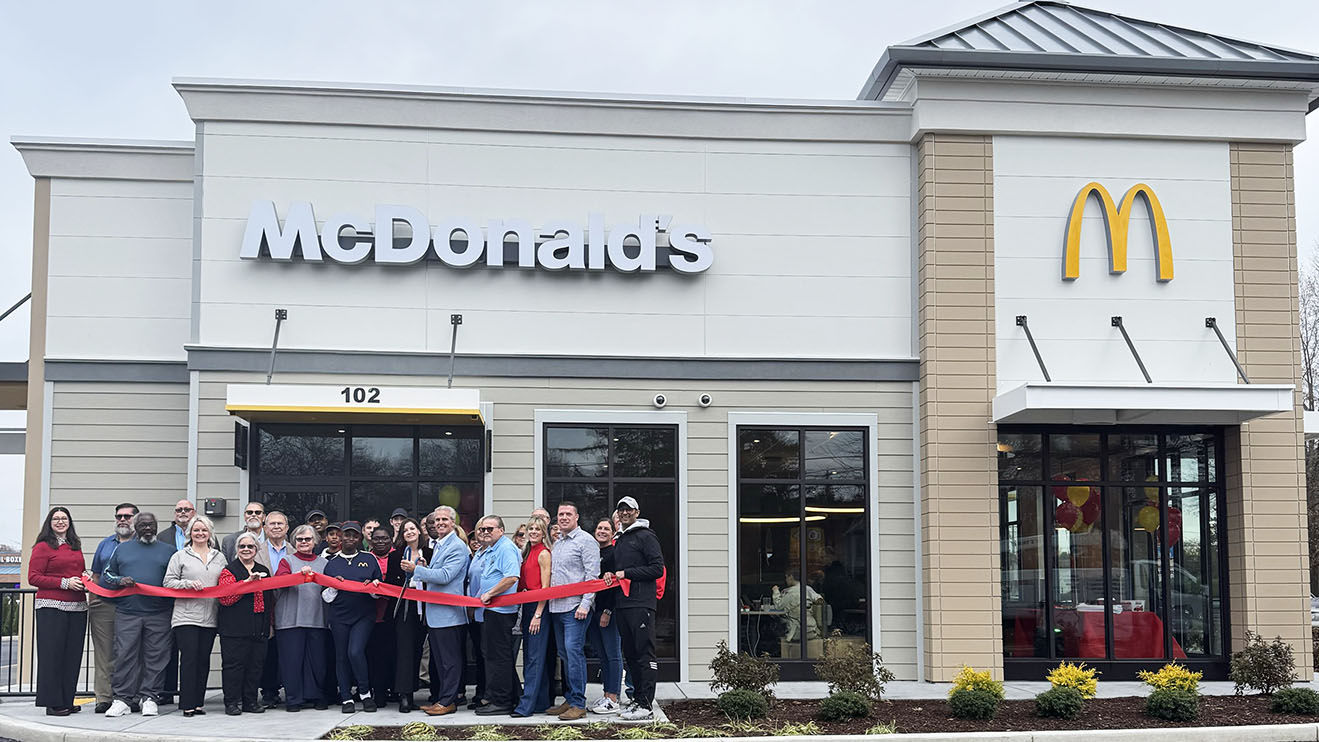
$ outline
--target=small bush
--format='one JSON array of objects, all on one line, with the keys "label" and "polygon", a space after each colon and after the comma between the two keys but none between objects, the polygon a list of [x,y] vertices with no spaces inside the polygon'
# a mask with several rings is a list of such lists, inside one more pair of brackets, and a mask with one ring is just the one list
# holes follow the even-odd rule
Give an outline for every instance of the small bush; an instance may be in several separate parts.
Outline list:
[{"label": "small bush", "polygon": [[725,641],[719,641],[716,654],[709,666],[712,673],[712,679],[709,684],[712,691],[748,690],[756,693],[768,700],[775,698],[771,689],[779,680],[779,667],[764,655],[755,658],[746,653],[734,653],[730,651]]},{"label": "small bush", "polygon": [[956,692],[966,690],[984,690],[995,696],[998,701],[1002,701],[1004,697],[1003,682],[993,680],[990,672],[977,672],[964,665],[953,681],[953,686],[949,693],[950,698]]},{"label": "small bush", "polygon": [[449,739],[438,734],[435,728],[424,722],[418,722],[409,723],[400,728],[400,738],[409,742],[438,742]]},{"label": "small bush", "polygon": [[844,639],[838,631],[824,642],[823,658],[815,667],[816,677],[826,682],[830,693],[847,692],[857,693],[872,701],[880,701],[885,683],[894,680],[895,676],[882,663],[882,655],[872,652],[869,644]]},{"label": "small bush", "polygon": [[824,732],[814,721],[809,721],[802,723],[795,723],[789,722],[782,725],[771,731],[771,736],[802,736],[819,735]]},{"label": "small bush", "polygon": [[622,740],[647,740],[653,738],[653,733],[645,727],[647,725],[629,725],[617,728],[614,733],[616,737]]},{"label": "small bush", "polygon": [[1146,713],[1153,717],[1173,721],[1192,721],[1197,717],[1199,696],[1195,691],[1171,687],[1154,689],[1146,701]]},{"label": "small bush", "polygon": [[735,720],[724,724],[722,728],[728,731],[734,736],[760,736],[766,733],[766,728],[762,723],[745,720]]},{"label": "small bush", "polygon": [[1319,693],[1309,688],[1297,687],[1280,688],[1273,693],[1270,702],[1270,710],[1275,713],[1306,715],[1319,715]]},{"label": "small bush", "polygon": [[1080,691],[1074,688],[1055,686],[1035,697],[1036,714],[1041,717],[1073,719],[1079,715],[1084,705],[1084,697]]},{"label": "small bush", "polygon": [[1232,654],[1230,665],[1230,677],[1234,682],[1236,695],[1240,695],[1247,688],[1269,695],[1279,688],[1290,686],[1294,679],[1295,661],[1291,647],[1279,637],[1267,644],[1262,637],[1248,630],[1245,635],[1246,643],[1242,650]]},{"label": "small bush", "polygon": [[327,739],[334,740],[364,740],[371,736],[375,731],[373,727],[368,725],[348,725],[350,726],[336,727],[327,735]]},{"label": "small bush", "polygon": [[769,706],[768,700],[762,695],[752,690],[742,689],[735,689],[724,692],[718,697],[717,704],[718,709],[730,719],[757,719],[766,716]]},{"label": "small bush", "polygon": [[499,731],[498,726],[492,725],[479,725],[472,727],[469,739],[479,742],[506,742],[511,739],[506,735]]},{"label": "small bush", "polygon": [[986,720],[994,717],[1001,701],[1001,688],[997,696],[992,690],[984,688],[954,689],[949,698],[949,705],[954,718],[965,719]]},{"label": "small bush", "polygon": [[1075,664],[1064,662],[1047,674],[1046,678],[1053,688],[1069,688],[1077,690],[1081,695],[1083,699],[1096,697],[1097,689],[1097,678],[1099,671],[1093,668],[1086,668],[1084,663]]},{"label": "small bush", "polygon": [[869,716],[871,711],[871,702],[867,697],[859,693],[850,691],[839,691],[831,694],[820,703],[819,710],[819,717],[826,721],[838,721]]},{"label": "small bush", "polygon": [[1198,695],[1198,683],[1202,676],[1202,672],[1193,672],[1174,662],[1165,665],[1156,672],[1146,671],[1138,671],[1138,678],[1155,690],[1175,689],[1189,691]]},{"label": "small bush", "polygon": [[896,723],[893,720],[888,723],[883,723],[877,724],[871,727],[866,731],[866,735],[888,735],[897,733]]},{"label": "small bush", "polygon": [[718,729],[698,726],[683,726],[675,735],[675,739],[713,738],[727,736],[724,732]]},{"label": "small bush", "polygon": [[559,725],[550,725],[548,724],[537,727],[537,731],[543,740],[548,740],[564,742],[587,739],[586,735],[578,726],[558,724]]}]

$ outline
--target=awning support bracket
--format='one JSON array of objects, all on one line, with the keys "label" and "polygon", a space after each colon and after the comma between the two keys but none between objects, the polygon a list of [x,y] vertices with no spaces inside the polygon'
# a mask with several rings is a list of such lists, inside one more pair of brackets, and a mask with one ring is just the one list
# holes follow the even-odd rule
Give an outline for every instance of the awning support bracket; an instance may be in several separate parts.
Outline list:
[{"label": "awning support bracket", "polygon": [[1046,382],[1051,382],[1051,378],[1040,353],[1029,327],[1027,319],[1027,315],[1017,315],[1015,318],[1016,325],[1022,328],[1025,333],[1038,365]]},{"label": "awning support bracket", "polygon": [[276,324],[274,332],[266,382],[267,385],[271,384],[275,365],[280,331],[283,321],[287,319],[288,315],[287,309],[281,308],[275,308],[275,314]]},{"label": "awning support bracket", "polygon": [[1146,382],[1153,384],[1152,379],[1147,370],[1133,342],[1124,327],[1122,316],[1111,316],[1111,326],[1118,328],[1122,335]]},{"label": "awning support bracket", "polygon": [[2,314],[0,314],[0,321],[2,321],[19,308],[31,298],[32,295],[30,291],[27,295],[22,298]]},{"label": "awning support bracket", "polygon": [[1234,365],[1238,374],[1245,384],[1251,384],[1251,382],[1223,334],[1217,324],[1215,317],[1207,317],[1205,320],[1205,327],[1212,329],[1215,333],[1222,346]]},{"label": "awning support bracket", "polygon": [[452,388],[454,374],[456,361],[456,339],[458,331],[458,327],[463,323],[463,314],[451,314],[450,319],[452,327],[450,358],[450,367],[448,377],[447,388]]}]

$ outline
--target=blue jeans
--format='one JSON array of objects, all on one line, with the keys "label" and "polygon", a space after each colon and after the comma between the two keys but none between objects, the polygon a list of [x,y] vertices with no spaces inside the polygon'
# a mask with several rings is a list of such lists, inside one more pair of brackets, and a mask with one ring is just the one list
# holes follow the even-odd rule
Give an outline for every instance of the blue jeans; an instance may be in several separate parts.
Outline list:
[{"label": "blue jeans", "polygon": [[586,674],[585,643],[587,619],[576,619],[573,611],[551,614],[557,647],[564,664],[564,691],[565,703],[572,707],[585,709]]},{"label": "blue jeans", "polygon": [[[330,627],[336,650],[336,668],[339,690],[339,701],[343,703],[351,700],[354,685],[362,697],[370,696],[371,688],[366,653],[366,649],[374,623],[374,613],[359,617],[351,623],[330,620]],[[385,699],[375,699],[377,703],[383,703]]]},{"label": "blue jeans", "polygon": [[[522,624],[522,637],[524,670],[523,675],[523,694],[514,712],[521,714],[530,715],[543,712],[550,707],[549,687],[550,683],[549,670],[546,663],[549,634],[551,630],[550,614],[546,611],[543,615],[539,632],[532,634],[528,628],[535,610],[523,610]],[[528,606],[534,609],[534,605]]]},{"label": "blue jeans", "polygon": [[617,625],[612,616],[608,626],[602,629],[599,624],[601,615],[598,610],[593,610],[588,620],[587,639],[601,667],[602,684],[604,692],[616,695],[620,692],[623,670],[620,638]]}]

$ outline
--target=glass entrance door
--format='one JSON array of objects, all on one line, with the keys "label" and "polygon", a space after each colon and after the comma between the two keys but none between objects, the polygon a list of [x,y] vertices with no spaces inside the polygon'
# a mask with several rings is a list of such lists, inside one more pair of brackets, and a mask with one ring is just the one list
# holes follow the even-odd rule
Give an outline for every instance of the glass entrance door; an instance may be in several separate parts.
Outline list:
[{"label": "glass entrance door", "polygon": [[259,492],[254,499],[263,503],[267,512],[279,511],[285,514],[290,524],[290,535],[292,527],[305,522],[307,513],[317,509],[324,511],[331,523],[343,520],[343,487],[320,487],[305,489],[272,489]]}]

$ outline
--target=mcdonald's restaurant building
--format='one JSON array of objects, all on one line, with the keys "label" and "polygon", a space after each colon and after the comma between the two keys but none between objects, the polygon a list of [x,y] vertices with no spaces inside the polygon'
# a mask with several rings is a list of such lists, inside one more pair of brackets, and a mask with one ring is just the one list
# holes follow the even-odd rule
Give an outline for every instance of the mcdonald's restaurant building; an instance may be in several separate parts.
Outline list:
[{"label": "mcdonald's restaurant building", "polygon": [[317,506],[339,521],[453,504],[468,527],[484,512],[520,523],[535,506],[574,500],[591,528],[624,495],[636,497],[663,545],[669,576],[656,627],[662,679],[703,681],[718,642],[776,658],[786,679],[810,679],[826,635],[872,643],[900,679],[946,681],[964,664],[1030,680],[1064,657],[1084,660],[1115,680],[1175,658],[1219,678],[1248,630],[1293,643],[1299,668],[1311,667],[1292,150],[1319,95],[1319,57],[1053,2],[1026,3],[887,49],[855,102],[674,98],[198,79],[174,81],[197,133],[191,142],[15,138],[35,183],[31,353],[27,381],[25,544],[51,504],[70,506],[85,537],[109,533],[114,505],[127,499],[164,516],[179,497],[192,497],[232,533],[251,498],[299,518]]}]

